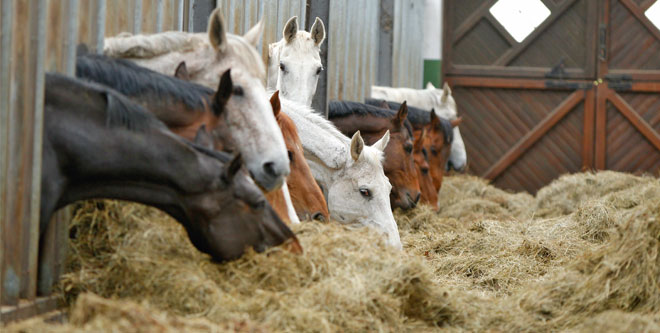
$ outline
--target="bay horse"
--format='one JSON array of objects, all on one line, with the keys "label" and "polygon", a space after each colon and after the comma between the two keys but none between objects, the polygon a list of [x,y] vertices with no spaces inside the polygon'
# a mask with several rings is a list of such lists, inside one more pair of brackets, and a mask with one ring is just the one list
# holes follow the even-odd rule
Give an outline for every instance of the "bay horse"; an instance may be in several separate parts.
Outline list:
[{"label": "bay horse", "polygon": [[[427,111],[434,110],[437,116],[443,118],[450,120],[454,120],[458,118],[457,111],[457,106],[452,94],[451,89],[447,83],[444,84],[442,89],[436,89],[430,82],[425,89],[397,88],[377,86],[371,86],[371,97],[374,99],[380,99],[388,101],[407,101],[409,107],[416,107]],[[452,143],[450,158],[447,165],[448,169],[454,169],[458,171],[464,171],[467,165],[467,156],[464,143],[459,129],[457,126],[454,130],[454,139]]]},{"label": "bay horse", "polygon": [[438,191],[434,185],[433,179],[430,174],[430,167],[428,161],[428,150],[424,147],[426,140],[427,127],[422,128],[424,129],[415,132],[415,140],[413,146],[413,157],[414,159],[416,172],[419,180],[421,195],[420,203],[428,205],[437,208],[438,202]]},{"label": "bay horse", "polygon": [[[295,215],[304,220],[312,220],[329,221],[329,214],[327,204],[320,188],[313,177],[310,167],[305,159],[303,147],[296,126],[288,115],[281,111],[281,106],[278,90],[272,96],[270,101],[274,111],[275,116],[280,127],[286,144],[290,160],[291,174],[287,179],[285,184],[289,192]],[[276,191],[266,194],[266,197],[277,212],[277,207],[282,207],[282,203],[285,199],[282,193]]]},{"label": "bay horse", "polygon": [[323,68],[320,56],[320,47],[325,39],[325,28],[322,20],[317,17],[309,32],[298,30],[298,19],[295,15],[287,21],[283,30],[283,36],[281,40],[269,45],[268,62],[267,68],[268,72],[267,89],[272,90],[279,90],[282,97],[311,107],[320,74]]},{"label": "bay horse", "polygon": [[[433,181],[433,185],[437,192],[440,190],[445,171],[449,162],[451,150],[453,146],[455,130],[462,121],[462,117],[450,121],[444,118],[438,117],[435,112],[430,112],[417,108],[408,106],[408,112],[407,119],[413,128],[415,138],[420,137],[423,130],[427,131],[424,136],[422,152],[426,155],[429,166],[429,172]],[[394,102],[375,99],[366,99],[367,104],[389,108],[394,110],[400,108],[401,104]]]},{"label": "bay horse", "polygon": [[390,134],[390,141],[384,151],[383,169],[392,186],[392,190],[390,194],[390,203],[393,208],[398,207],[404,210],[412,209],[416,206],[421,197],[419,181],[415,168],[413,156],[413,133],[411,125],[406,119],[408,111],[405,101],[396,112],[394,111],[361,103],[342,101],[331,101],[328,106],[328,118],[344,135],[351,136],[359,130],[367,144],[371,144],[378,140],[387,130]]},{"label": "bay horse", "polygon": [[247,173],[242,171],[240,157],[231,161],[228,155],[198,147],[185,141],[168,130],[165,125],[144,109],[110,88],[55,74],[47,74],[45,81],[44,128],[42,159],[40,222],[40,236],[42,236],[54,211],[78,200],[95,199],[113,199],[133,201],[158,208],[169,214],[184,226],[193,245],[202,252],[210,254],[214,260],[223,261],[239,258],[249,246],[259,251],[292,239],[294,249],[302,250],[293,233],[276,215]]},{"label": "bay horse", "polygon": [[314,176],[325,196],[331,218],[343,224],[353,226],[370,227],[384,234],[386,238],[386,243],[397,248],[402,248],[398,228],[391,209],[389,195],[392,187],[384,173],[382,163],[383,153],[389,141],[389,131],[384,134],[380,140],[370,146],[365,145],[364,141],[358,131],[350,139],[343,134],[330,122],[305,105],[281,98],[282,111],[292,119],[298,130],[304,150],[304,155]]},{"label": "bay horse", "polygon": [[279,188],[290,171],[287,153],[281,133],[277,126],[264,86],[266,75],[265,67],[261,58],[255,47],[261,37],[263,30],[262,21],[242,36],[227,33],[219,7],[212,12],[209,21],[207,32],[198,34],[178,32],[166,32],[150,35],[123,36],[105,39],[104,53],[111,56],[125,58],[145,67],[167,75],[172,75],[181,62],[186,62],[190,79],[209,88],[214,89],[219,86],[222,75],[230,69],[233,86],[232,98],[227,102],[224,113],[233,141],[242,143],[236,147],[243,157],[247,167],[258,184],[267,191]]}]

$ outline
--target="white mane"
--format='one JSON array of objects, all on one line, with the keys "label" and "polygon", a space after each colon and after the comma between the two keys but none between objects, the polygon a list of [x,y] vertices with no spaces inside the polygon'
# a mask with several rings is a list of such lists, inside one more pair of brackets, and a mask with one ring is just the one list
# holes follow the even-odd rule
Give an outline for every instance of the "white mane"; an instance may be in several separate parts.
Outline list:
[{"label": "white mane", "polygon": [[146,35],[131,35],[126,32],[114,37],[105,38],[103,50],[104,54],[112,57],[129,58],[150,58],[174,51],[181,52],[186,52],[194,50],[204,43],[203,34],[193,34],[177,31],[167,31],[162,33]]}]

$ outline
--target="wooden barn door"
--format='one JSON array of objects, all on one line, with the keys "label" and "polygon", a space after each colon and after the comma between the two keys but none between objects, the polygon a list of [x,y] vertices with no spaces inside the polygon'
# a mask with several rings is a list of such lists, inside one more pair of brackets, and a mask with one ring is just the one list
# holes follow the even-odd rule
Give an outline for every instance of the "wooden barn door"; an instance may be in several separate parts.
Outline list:
[{"label": "wooden barn door", "polygon": [[[617,24],[629,24],[630,18],[619,17],[622,13],[611,14],[614,6],[630,2],[625,0],[598,1],[584,0],[541,0],[551,13],[530,35],[518,43],[489,11],[498,0],[479,1],[447,0],[444,9],[443,71],[446,79],[452,87],[461,114],[465,120],[461,126],[468,153],[469,172],[491,179],[498,187],[534,192],[562,174],[596,167],[627,171],[648,171],[657,173],[660,168],[657,155],[660,148],[656,143],[660,129],[660,98],[657,94],[660,54],[648,48],[650,37],[657,37],[660,31],[648,32],[635,38],[625,37],[630,33],[613,26],[613,20],[625,20]],[[638,53],[655,52],[643,61],[638,57],[614,56],[631,49]],[[648,8],[649,3],[633,4],[638,12]],[[640,44],[636,47],[620,45],[623,40]],[[638,20],[643,28],[656,28]],[[638,156],[642,161],[631,161]],[[621,158],[632,159],[622,163]]]}]

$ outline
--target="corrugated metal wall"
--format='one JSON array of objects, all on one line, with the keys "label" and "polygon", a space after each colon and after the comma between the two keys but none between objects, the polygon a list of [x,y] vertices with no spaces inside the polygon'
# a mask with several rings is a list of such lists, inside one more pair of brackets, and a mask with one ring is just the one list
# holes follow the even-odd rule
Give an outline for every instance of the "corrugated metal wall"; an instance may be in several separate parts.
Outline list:
[{"label": "corrugated metal wall", "polygon": [[378,24],[379,0],[354,1],[344,0],[335,0],[330,2],[329,14],[330,22],[325,26],[328,31],[328,64],[327,68],[328,78],[327,100],[348,100],[362,102],[369,94],[371,85],[374,85],[377,65],[378,41]]},{"label": "corrugated metal wall", "polygon": [[292,16],[298,16],[299,27],[303,28],[306,21],[306,0],[217,0],[217,6],[221,8],[224,15],[227,28],[230,33],[241,35],[245,33],[252,27],[262,18],[264,19],[264,32],[261,44],[258,49],[261,54],[265,64],[267,64],[268,54],[268,45],[278,41],[282,38],[282,32],[285,24]]},{"label": "corrugated metal wall", "polygon": [[421,88],[423,83],[423,72],[424,18],[424,0],[394,0],[394,24],[393,39],[392,62],[392,87],[398,87]]},{"label": "corrugated metal wall", "polygon": [[[67,211],[62,210],[50,225],[41,248],[41,259],[39,255],[39,216],[42,130],[43,126],[43,88],[45,71],[56,71],[72,75],[75,69],[75,50],[78,42],[84,42],[94,50],[102,50],[103,36],[111,36],[124,31],[135,33],[148,33],[166,30],[185,30],[192,22],[187,18],[193,0],[120,0],[116,1],[96,0],[3,0],[0,18],[0,238],[0,303],[4,305],[16,305],[20,299],[33,300],[39,295],[48,295],[62,268],[65,256]],[[45,309],[44,302],[30,310],[14,311],[26,315]],[[9,315],[3,309],[2,320],[15,319]],[[54,306],[56,302],[51,302],[46,306]]]}]

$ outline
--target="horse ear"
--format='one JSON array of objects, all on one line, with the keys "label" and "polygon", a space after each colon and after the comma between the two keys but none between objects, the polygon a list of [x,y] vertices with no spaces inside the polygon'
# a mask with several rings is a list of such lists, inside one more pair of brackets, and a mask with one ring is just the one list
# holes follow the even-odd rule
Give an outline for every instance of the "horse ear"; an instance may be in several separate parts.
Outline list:
[{"label": "horse ear", "polygon": [[455,119],[450,121],[452,128],[454,128],[458,126],[462,123],[463,120],[462,117],[459,117]]},{"label": "horse ear", "polygon": [[419,136],[415,138],[413,145],[413,150],[416,151],[421,151],[426,134],[427,126],[424,126],[421,131]]},{"label": "horse ear", "polygon": [[445,82],[443,86],[443,90],[441,100],[442,103],[446,103],[449,96],[450,97],[452,92],[447,82]]},{"label": "horse ear", "polygon": [[239,171],[241,168],[243,164],[242,157],[240,153],[238,153],[225,167],[225,174],[226,180],[230,182]]},{"label": "horse ear", "polygon": [[316,46],[320,46],[325,39],[325,29],[323,21],[318,17],[317,16],[314,23],[312,26],[310,31],[312,39],[315,43]]},{"label": "horse ear", "polygon": [[76,55],[77,57],[81,56],[86,55],[89,53],[89,49],[87,45],[84,43],[79,43],[76,48]]},{"label": "horse ear", "polygon": [[390,133],[388,129],[383,136],[383,137],[371,146],[383,152],[385,152],[384,151],[388,144],[390,139]]},{"label": "horse ear", "polygon": [[274,92],[270,99],[270,101],[273,111],[275,117],[277,117],[279,114],[281,110],[281,106],[279,96],[279,90],[278,90]]},{"label": "horse ear", "polygon": [[408,111],[407,105],[407,101],[404,101],[401,105],[394,119],[393,120],[393,124],[396,126],[402,126],[407,117]]},{"label": "horse ear", "polygon": [[351,140],[350,150],[352,159],[356,161],[357,161],[364,147],[364,142],[363,137],[362,139],[359,129],[353,136]]},{"label": "horse ear", "polygon": [[231,77],[231,72],[230,74],[231,69],[228,69],[221,77],[218,89],[216,92],[214,97],[217,108],[214,112],[218,116],[223,109],[231,95],[233,90],[233,83]]},{"label": "horse ear", "polygon": [[427,91],[428,90],[432,90],[436,89],[434,85],[430,82],[428,82],[426,86]]},{"label": "horse ear", "polygon": [[190,81],[190,78],[185,61],[181,61],[183,62],[180,62],[175,71],[174,76],[179,79],[182,80],[186,81]]},{"label": "horse ear", "polygon": [[226,28],[222,16],[220,8],[216,8],[211,14],[209,18],[208,29],[207,31],[210,43],[217,51],[223,52],[226,47],[227,43]]},{"label": "horse ear", "polygon": [[293,39],[294,40],[297,34],[298,28],[297,16],[293,16],[293,17],[289,19],[285,25],[283,32],[283,38],[285,39],[286,43],[290,43]]},{"label": "horse ear", "polygon": [[256,47],[258,46],[260,40],[264,30],[264,26],[263,19],[262,19],[246,33],[242,36],[246,39],[247,42]]},{"label": "horse ear", "polygon": [[213,139],[206,129],[206,125],[204,123],[198,130],[194,139],[194,143],[208,149],[214,149]]}]

